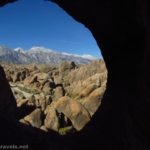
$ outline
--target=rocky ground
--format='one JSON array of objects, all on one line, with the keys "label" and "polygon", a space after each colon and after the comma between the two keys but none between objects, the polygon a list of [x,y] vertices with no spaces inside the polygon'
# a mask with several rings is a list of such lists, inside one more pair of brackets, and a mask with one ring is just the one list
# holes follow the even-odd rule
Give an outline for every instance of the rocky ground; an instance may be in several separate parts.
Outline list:
[{"label": "rocky ground", "polygon": [[93,115],[97,110],[101,103],[102,98],[106,88],[107,77],[107,73],[105,65],[103,60],[98,60],[100,61],[95,61],[87,65],[78,65],[73,62],[63,62],[57,66],[47,65],[37,65],[33,64],[29,65],[17,65],[3,64],[4,69],[14,95],[16,99],[18,110],[18,119],[21,123],[38,128],[46,132],[53,130],[63,135],[71,132],[80,131],[90,120]]}]

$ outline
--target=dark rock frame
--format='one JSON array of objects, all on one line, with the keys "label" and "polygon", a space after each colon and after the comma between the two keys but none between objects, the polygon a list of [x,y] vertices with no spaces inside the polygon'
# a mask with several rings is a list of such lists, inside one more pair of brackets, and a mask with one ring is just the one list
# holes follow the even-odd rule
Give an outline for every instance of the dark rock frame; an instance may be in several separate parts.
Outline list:
[{"label": "dark rock frame", "polygon": [[[36,129],[32,129],[22,125],[10,122],[1,116],[0,131],[0,144],[28,143],[30,148],[35,149],[49,149],[56,150],[60,149],[69,150],[84,150],[82,149],[96,150],[100,149],[105,150],[150,150],[150,141],[150,97],[149,93],[150,87],[150,68],[149,70],[150,60],[150,4],[150,0],[124,0],[120,1],[114,0],[68,0],[52,0],[65,10],[78,21],[82,23],[91,30],[98,44],[101,48],[102,52],[108,71],[108,84],[106,92],[104,96],[102,104],[100,108],[96,113],[91,122],[80,132],[73,135],[59,136],[53,133],[47,135]],[[7,3],[15,1],[16,0],[0,0],[0,6],[3,6]]]}]

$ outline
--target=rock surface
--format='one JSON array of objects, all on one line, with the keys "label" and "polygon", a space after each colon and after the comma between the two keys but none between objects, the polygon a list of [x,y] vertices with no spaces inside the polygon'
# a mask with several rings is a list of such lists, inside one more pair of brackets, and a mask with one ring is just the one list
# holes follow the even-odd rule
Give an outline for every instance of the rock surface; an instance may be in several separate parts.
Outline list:
[{"label": "rock surface", "polygon": [[1,115],[2,115],[8,119],[8,120],[15,119],[16,114],[17,110],[16,103],[15,99],[9,85],[7,80],[6,77],[5,73],[2,67],[0,65],[0,111]]},{"label": "rock surface", "polygon": [[45,119],[44,124],[47,129],[52,129],[50,130],[58,131],[60,126],[59,124],[59,120],[57,116],[56,111],[55,109],[51,107],[48,111],[48,112]]},{"label": "rock surface", "polygon": [[38,108],[36,109],[30,114],[25,117],[24,120],[30,124],[31,126],[35,127],[40,128],[42,124],[42,113],[41,109]]},{"label": "rock surface", "polygon": [[68,97],[65,97],[67,96],[61,98],[54,104],[54,108],[60,113],[62,113],[68,118],[69,118],[72,123],[73,127],[78,131],[80,131],[90,120],[90,116],[88,112],[78,101],[72,100]]},{"label": "rock surface", "polygon": [[43,130],[49,132],[52,130],[64,135],[65,134],[73,132],[82,130],[85,126],[91,119],[91,118],[97,110],[101,103],[104,92],[106,88],[107,74],[106,68],[103,60],[98,60],[86,65],[76,64],[73,62],[63,62],[57,66],[49,65],[16,65],[10,64],[12,65],[3,64],[7,77],[16,100],[17,105],[17,109],[21,110],[19,115],[22,118],[19,118],[20,122]]},{"label": "rock surface", "polygon": [[[93,118],[92,122],[89,123],[86,128],[76,135],[61,138],[59,137],[50,135],[52,142],[48,140],[47,144],[42,142],[38,145],[37,143],[33,146],[35,150],[43,148],[48,149],[61,149],[65,150],[68,149],[74,150],[81,149],[92,149],[97,150],[101,149],[114,150],[114,149],[121,150],[150,150],[149,138],[150,132],[149,93],[150,86],[149,84],[150,78],[150,73],[149,69],[150,61],[149,57],[150,55],[149,42],[150,38],[149,34],[149,16],[150,8],[149,10],[150,1],[148,0],[130,1],[132,0],[114,1],[109,0],[107,1],[88,0],[84,1],[50,0],[55,2],[66,11],[75,19],[90,29],[98,44],[102,51],[102,53],[106,62],[109,74],[107,90],[101,107]],[[5,125],[5,134],[1,133],[3,137],[1,143],[5,143],[10,139],[18,138],[16,134],[18,132],[13,132],[11,129],[15,129],[16,126],[11,125],[12,128],[2,121],[0,126]],[[6,0],[4,1],[0,1],[0,6],[2,6],[9,2],[16,1],[14,0]],[[34,142],[33,135],[30,139],[30,141]],[[21,138],[23,134],[17,135]],[[21,131],[18,128],[14,131]],[[41,148],[38,147],[41,143]],[[33,134],[30,134],[29,138]]]}]

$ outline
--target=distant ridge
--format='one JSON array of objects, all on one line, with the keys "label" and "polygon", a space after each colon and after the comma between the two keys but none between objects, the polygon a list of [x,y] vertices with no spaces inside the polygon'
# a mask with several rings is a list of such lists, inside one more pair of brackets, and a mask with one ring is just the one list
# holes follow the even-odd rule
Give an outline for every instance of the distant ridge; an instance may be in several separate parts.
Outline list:
[{"label": "distant ridge", "polygon": [[58,64],[63,61],[74,61],[75,63],[82,64],[87,64],[97,59],[98,58],[96,58],[92,56],[87,54],[83,55],[70,54],[65,52],[59,52],[43,47],[32,47],[31,49],[27,50],[25,50],[20,47],[13,49],[4,46],[0,46],[0,62],[5,62],[17,64],[28,64],[32,63],[41,64]]}]

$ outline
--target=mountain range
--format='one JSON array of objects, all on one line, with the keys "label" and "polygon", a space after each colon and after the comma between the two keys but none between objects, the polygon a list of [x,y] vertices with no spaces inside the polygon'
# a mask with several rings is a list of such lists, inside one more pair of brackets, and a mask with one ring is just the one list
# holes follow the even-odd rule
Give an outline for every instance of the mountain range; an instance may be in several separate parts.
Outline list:
[{"label": "mountain range", "polygon": [[32,63],[39,64],[50,64],[48,63],[54,64],[58,64],[63,61],[74,61],[75,63],[82,64],[87,64],[98,58],[96,58],[90,55],[77,55],[63,52],[59,52],[43,47],[32,47],[31,49],[27,50],[25,50],[21,48],[12,49],[4,46],[0,46],[0,62],[4,62],[18,64],[28,64]]}]

